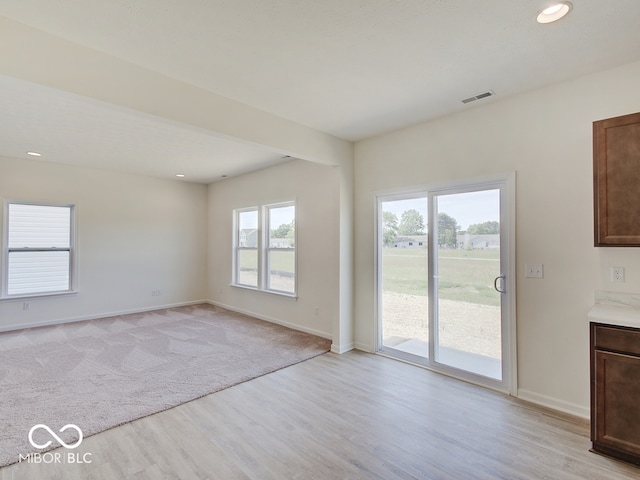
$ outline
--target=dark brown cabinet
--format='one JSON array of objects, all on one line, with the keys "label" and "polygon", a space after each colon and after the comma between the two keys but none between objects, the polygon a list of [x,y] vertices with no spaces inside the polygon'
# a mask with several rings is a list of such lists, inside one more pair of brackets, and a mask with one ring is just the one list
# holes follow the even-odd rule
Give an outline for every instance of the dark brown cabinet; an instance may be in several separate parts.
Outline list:
[{"label": "dark brown cabinet", "polygon": [[640,112],[593,122],[594,186],[594,207],[595,246],[640,246]]},{"label": "dark brown cabinet", "polygon": [[591,432],[592,450],[640,465],[640,329],[594,323],[590,323],[591,349]]}]

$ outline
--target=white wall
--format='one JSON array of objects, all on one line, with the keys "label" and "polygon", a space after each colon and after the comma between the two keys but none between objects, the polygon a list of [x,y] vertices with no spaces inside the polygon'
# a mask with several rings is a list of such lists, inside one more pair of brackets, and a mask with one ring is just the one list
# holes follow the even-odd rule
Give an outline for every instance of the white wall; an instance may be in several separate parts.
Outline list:
[{"label": "white wall", "polygon": [[[529,93],[469,108],[465,112],[357,143],[355,156],[356,262],[356,345],[366,350],[373,350],[374,307],[373,270],[374,248],[374,193],[379,191],[517,171],[517,319],[519,396],[586,417],[589,411],[589,350],[587,312],[593,303],[595,290],[640,292],[640,250],[636,248],[593,248],[592,121],[640,111],[640,63],[634,63]],[[544,263],[544,279],[524,278],[524,263]],[[612,284],[609,279],[609,268],[614,265],[626,267],[626,284]]]},{"label": "white wall", "polygon": [[[209,188],[209,247],[208,260],[209,296],[216,304],[305,331],[332,338],[334,325],[339,317],[340,291],[339,213],[340,195],[340,169],[298,160],[294,160],[281,165],[211,184]],[[297,299],[230,286],[232,278],[233,209],[296,200],[297,230],[297,265],[298,295]],[[315,316],[313,310],[315,306],[319,307],[319,315]]]},{"label": "white wall", "polygon": [[[202,259],[206,254],[207,186],[197,184],[33,161],[0,157],[0,197],[11,199],[75,203],[77,207],[78,294],[29,299],[30,311],[23,311],[23,300],[0,301],[0,329],[19,326],[92,317],[127,311],[136,311],[198,301],[206,299],[206,266]],[[151,296],[153,289],[162,290],[162,296]]]}]

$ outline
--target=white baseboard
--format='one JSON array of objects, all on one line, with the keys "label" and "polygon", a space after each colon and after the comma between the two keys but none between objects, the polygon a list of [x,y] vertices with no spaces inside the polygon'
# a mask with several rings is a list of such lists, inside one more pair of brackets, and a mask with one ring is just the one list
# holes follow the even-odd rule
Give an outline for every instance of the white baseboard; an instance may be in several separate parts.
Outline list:
[{"label": "white baseboard", "polygon": [[590,407],[587,407],[540,394],[523,389],[518,389],[518,398],[530,402],[568,414],[586,419],[590,419]]},{"label": "white baseboard", "polygon": [[365,344],[357,342],[354,344],[354,348],[357,350],[369,353],[375,353],[375,349],[370,346],[369,344]]},{"label": "white baseboard", "polygon": [[314,335],[331,340],[332,336],[331,334],[295,324],[278,319],[235,307],[218,302],[209,300],[204,303],[206,303],[239,313],[254,317],[268,322],[277,324],[282,326]]},{"label": "white baseboard", "polygon": [[15,325],[6,326],[0,327],[0,332],[5,332],[47,326],[70,323],[89,320],[112,317],[122,315],[141,313],[157,310],[207,303],[210,303],[205,300],[198,300],[196,301],[184,302],[140,308],[106,312],[67,318],[59,319]]},{"label": "white baseboard", "polygon": [[[524,389],[519,389],[517,397],[525,401],[568,414],[585,419],[590,419],[590,407],[567,402],[556,398],[543,395]],[[369,353],[377,353],[372,349],[370,344],[357,342],[348,349],[354,348],[361,351]],[[395,357],[390,357],[422,368],[426,368],[424,365],[420,365]],[[348,350],[336,351],[336,353],[343,353]],[[333,345],[331,351],[335,351]]]},{"label": "white baseboard", "polygon": [[331,348],[331,352],[333,353],[342,354],[352,350],[355,348],[353,343],[350,343],[346,345],[337,345],[332,343]]}]

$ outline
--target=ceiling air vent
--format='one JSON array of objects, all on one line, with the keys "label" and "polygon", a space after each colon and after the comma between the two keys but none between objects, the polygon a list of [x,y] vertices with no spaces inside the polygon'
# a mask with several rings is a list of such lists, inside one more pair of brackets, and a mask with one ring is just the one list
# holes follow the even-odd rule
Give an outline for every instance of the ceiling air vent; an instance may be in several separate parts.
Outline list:
[{"label": "ceiling air vent", "polygon": [[496,94],[492,91],[487,91],[476,95],[462,100],[462,103],[465,104],[478,100],[495,95]]}]

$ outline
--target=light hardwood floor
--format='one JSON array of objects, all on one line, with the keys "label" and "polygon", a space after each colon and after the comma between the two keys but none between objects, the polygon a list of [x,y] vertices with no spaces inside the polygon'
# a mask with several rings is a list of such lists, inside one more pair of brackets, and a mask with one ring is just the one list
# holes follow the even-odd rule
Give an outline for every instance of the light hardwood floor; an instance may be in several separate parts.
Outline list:
[{"label": "light hardwood floor", "polygon": [[[39,464],[19,463],[0,469],[0,479],[304,479],[555,479],[640,479],[640,468],[589,452],[588,422],[546,410],[512,398],[377,355],[354,352],[343,355],[327,354],[143,419],[86,438],[74,455],[91,460],[91,464]],[[58,448],[63,457],[70,452]]]}]

